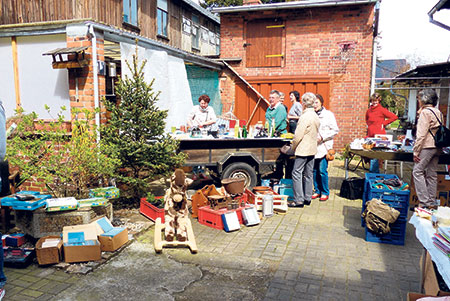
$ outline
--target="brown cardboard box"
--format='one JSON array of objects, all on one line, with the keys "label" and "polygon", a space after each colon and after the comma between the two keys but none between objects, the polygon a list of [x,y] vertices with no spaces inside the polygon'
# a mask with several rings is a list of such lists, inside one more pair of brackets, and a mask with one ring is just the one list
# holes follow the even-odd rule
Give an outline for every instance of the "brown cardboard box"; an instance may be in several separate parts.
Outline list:
[{"label": "brown cardboard box", "polygon": [[[440,200],[440,206],[450,206],[450,180],[446,180],[445,177],[448,173],[438,173],[437,193],[436,198]],[[414,182],[412,179],[410,187],[410,207],[416,207],[419,203],[415,190]]]},{"label": "brown cardboard box", "polygon": [[[46,236],[41,238],[40,238],[36,244],[36,253],[39,265],[43,265],[54,264],[59,263],[62,259],[62,250],[63,242],[60,237],[61,236]],[[42,244],[48,239],[60,239],[59,243],[54,247],[48,247],[42,248]]]},{"label": "brown cardboard box", "polygon": [[[428,297],[436,297],[436,296],[421,294],[420,293],[408,292],[407,297],[407,301],[415,301],[421,298]],[[442,296],[450,296],[450,293],[444,293],[443,295],[439,295]]]},{"label": "brown cardboard box", "polygon": [[101,250],[104,251],[110,251],[110,252],[114,251],[118,249],[123,245],[128,242],[128,231],[126,228],[118,234],[113,237],[105,236],[98,236],[98,239],[101,245]]},{"label": "brown cardboard box", "polygon": [[[95,226],[91,224],[86,225],[70,226],[63,227],[63,232],[64,252],[65,262],[71,263],[76,262],[95,261],[101,259],[101,250],[99,241],[97,239],[97,231]],[[69,232],[83,232],[86,240],[94,241],[94,245],[67,245]]]},{"label": "brown cardboard box", "polygon": [[113,227],[111,223],[107,217],[104,217],[90,223],[96,227],[97,235],[99,241],[101,245],[101,251],[107,251],[111,252],[116,250],[126,243],[128,242],[128,232],[127,228],[122,228],[124,229],[113,236],[107,235],[109,230],[115,230],[119,228]]},{"label": "brown cardboard box", "polygon": [[[431,257],[428,251],[425,254],[425,258],[421,257],[420,263],[422,271],[422,282],[423,280],[422,286],[425,294],[432,296],[450,296],[450,292],[445,292],[440,290],[437,279],[436,272],[432,263]],[[423,260],[425,260],[425,264],[423,264]]]}]

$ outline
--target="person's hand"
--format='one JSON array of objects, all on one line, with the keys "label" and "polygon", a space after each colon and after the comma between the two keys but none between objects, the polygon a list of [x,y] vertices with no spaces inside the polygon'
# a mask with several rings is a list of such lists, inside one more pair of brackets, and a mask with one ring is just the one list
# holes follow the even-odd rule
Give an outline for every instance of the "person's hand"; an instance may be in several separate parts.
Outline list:
[{"label": "person's hand", "polygon": [[413,158],[413,159],[415,163],[419,163],[420,161],[420,160],[419,156],[414,155]]}]

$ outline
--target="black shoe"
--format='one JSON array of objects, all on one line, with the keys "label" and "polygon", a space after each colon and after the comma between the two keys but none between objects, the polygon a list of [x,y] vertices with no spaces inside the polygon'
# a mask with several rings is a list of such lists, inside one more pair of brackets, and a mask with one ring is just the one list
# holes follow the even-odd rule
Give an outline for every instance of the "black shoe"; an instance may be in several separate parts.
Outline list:
[{"label": "black shoe", "polygon": [[304,204],[303,203],[289,202],[288,205],[288,207],[295,208],[300,208],[304,207]]},{"label": "black shoe", "polygon": [[311,200],[307,201],[304,201],[304,205],[309,206],[311,204]]}]

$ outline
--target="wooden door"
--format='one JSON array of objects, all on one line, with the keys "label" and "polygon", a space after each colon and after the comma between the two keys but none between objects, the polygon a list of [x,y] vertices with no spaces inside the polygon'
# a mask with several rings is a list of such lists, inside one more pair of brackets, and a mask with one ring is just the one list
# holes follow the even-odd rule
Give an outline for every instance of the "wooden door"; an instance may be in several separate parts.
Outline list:
[{"label": "wooden door", "polygon": [[[294,90],[297,90],[301,97],[305,92],[310,92],[323,95],[324,101],[324,106],[329,109],[329,98],[330,88],[329,79],[325,77],[318,77],[314,78],[246,78],[247,81],[259,92],[267,99],[271,90],[275,89],[285,94],[284,104],[290,109],[292,104],[289,98],[289,93]],[[254,109],[258,100],[258,96],[246,85],[242,82],[236,82],[235,102],[234,113],[239,120],[248,120]],[[265,122],[265,113],[268,107],[268,106],[262,99],[250,123],[253,125],[260,121]]]},{"label": "wooden door", "polygon": [[246,67],[272,67],[281,66],[283,57],[283,46],[284,24],[282,20],[254,20],[248,22],[246,26],[246,42],[244,45],[246,48]]}]

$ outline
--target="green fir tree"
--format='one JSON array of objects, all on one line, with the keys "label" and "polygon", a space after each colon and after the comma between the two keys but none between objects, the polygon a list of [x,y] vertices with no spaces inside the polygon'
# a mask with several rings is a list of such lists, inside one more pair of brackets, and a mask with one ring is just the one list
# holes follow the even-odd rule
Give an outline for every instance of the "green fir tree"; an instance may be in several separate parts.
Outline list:
[{"label": "green fir tree", "polygon": [[146,64],[146,60],[139,66],[137,54],[133,56],[132,64],[126,63],[131,72],[131,77],[119,78],[116,88],[116,93],[119,100],[118,104],[105,100],[103,102],[110,113],[110,118],[105,126],[101,130],[101,142],[108,145],[108,149],[123,162],[117,173],[117,178],[123,196],[130,197],[136,201],[150,190],[149,185],[151,181],[162,175],[167,175],[175,168],[181,166],[185,158],[184,154],[177,153],[178,141],[174,139],[164,131],[165,125],[165,119],[168,115],[167,110],[160,110],[156,104],[160,93],[152,90],[154,79],[149,83],[145,82],[143,69]]}]

